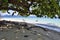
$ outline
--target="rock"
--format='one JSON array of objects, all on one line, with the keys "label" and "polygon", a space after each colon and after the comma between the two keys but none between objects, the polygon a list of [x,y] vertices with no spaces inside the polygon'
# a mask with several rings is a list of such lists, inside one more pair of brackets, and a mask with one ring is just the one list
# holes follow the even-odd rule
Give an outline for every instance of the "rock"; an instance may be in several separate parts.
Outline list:
[{"label": "rock", "polygon": [[0,39],[3,40],[7,40],[5,39]]}]

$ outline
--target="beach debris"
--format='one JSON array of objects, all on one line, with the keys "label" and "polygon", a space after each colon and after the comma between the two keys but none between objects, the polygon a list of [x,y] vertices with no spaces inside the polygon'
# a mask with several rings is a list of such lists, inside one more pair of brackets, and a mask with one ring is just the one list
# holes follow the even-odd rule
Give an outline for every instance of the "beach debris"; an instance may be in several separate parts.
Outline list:
[{"label": "beach debris", "polygon": [[24,29],[24,26],[22,26],[22,29]]},{"label": "beach debris", "polygon": [[24,35],[24,37],[28,37],[28,35]]},{"label": "beach debris", "polygon": [[17,35],[16,38],[17,39],[18,39]]},{"label": "beach debris", "polygon": [[45,31],[48,31],[48,29],[41,27],[39,27]]},{"label": "beach debris", "polygon": [[8,27],[10,29],[13,27],[10,27],[12,26]]},{"label": "beach debris", "polygon": [[35,31],[31,31],[32,34],[37,35],[37,32]]},{"label": "beach debris", "polygon": [[17,29],[16,31],[19,32],[17,31],[21,31]]},{"label": "beach debris", "polygon": [[16,29],[14,33],[16,33],[20,31],[20,30],[17,29],[17,31]]},{"label": "beach debris", "polygon": [[3,38],[0,40],[7,40],[7,38]]},{"label": "beach debris", "polygon": [[30,30],[32,28],[27,28],[25,29]]},{"label": "beach debris", "polygon": [[7,28],[9,26],[7,23]]},{"label": "beach debris", "polygon": [[18,30],[20,30],[20,27],[17,27]]},{"label": "beach debris", "polygon": [[41,36],[39,35],[42,35],[38,33],[37,35]]},{"label": "beach debris", "polygon": [[22,32],[25,33],[25,31],[26,30],[22,29]]},{"label": "beach debris", "polygon": [[0,27],[0,29],[7,29],[6,25],[5,27]]},{"label": "beach debris", "polygon": [[4,40],[6,39],[2,39],[0,40]]}]

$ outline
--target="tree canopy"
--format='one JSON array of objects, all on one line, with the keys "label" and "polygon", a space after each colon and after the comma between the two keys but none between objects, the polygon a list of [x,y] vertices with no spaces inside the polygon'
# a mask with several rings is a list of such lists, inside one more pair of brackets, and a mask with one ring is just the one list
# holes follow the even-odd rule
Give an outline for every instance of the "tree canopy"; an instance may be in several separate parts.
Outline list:
[{"label": "tree canopy", "polygon": [[60,18],[60,11],[59,0],[0,0],[0,10],[7,10],[7,12],[10,13],[8,11],[11,10],[13,10],[19,12],[19,15],[25,16],[29,16],[31,14],[36,15],[38,17],[47,16],[52,18],[57,16],[56,15]]}]

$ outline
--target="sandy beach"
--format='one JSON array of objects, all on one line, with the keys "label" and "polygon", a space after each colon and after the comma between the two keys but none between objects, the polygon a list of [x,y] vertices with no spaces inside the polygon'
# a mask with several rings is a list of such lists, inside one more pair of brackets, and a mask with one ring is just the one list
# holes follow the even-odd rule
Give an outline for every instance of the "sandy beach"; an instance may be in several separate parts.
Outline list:
[{"label": "sandy beach", "polygon": [[0,21],[0,40],[60,40],[60,33],[55,31],[49,30],[50,29],[39,28],[31,24],[30,24],[23,22],[17,22],[5,21]]}]

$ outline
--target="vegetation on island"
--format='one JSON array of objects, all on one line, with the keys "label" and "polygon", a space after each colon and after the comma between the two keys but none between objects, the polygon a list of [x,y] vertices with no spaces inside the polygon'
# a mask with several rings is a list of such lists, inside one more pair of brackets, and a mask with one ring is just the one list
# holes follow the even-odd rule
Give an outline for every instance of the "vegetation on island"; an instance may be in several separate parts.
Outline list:
[{"label": "vegetation on island", "polygon": [[[38,17],[47,16],[51,18],[55,17],[55,19],[57,14],[58,18],[60,18],[60,9],[59,0],[0,0],[0,10],[4,10],[3,11],[5,10],[9,13],[7,14],[11,14],[7,11],[12,10],[19,12],[19,15],[25,16],[29,16],[31,14],[36,15]],[[14,16],[15,11],[13,14]]]}]

